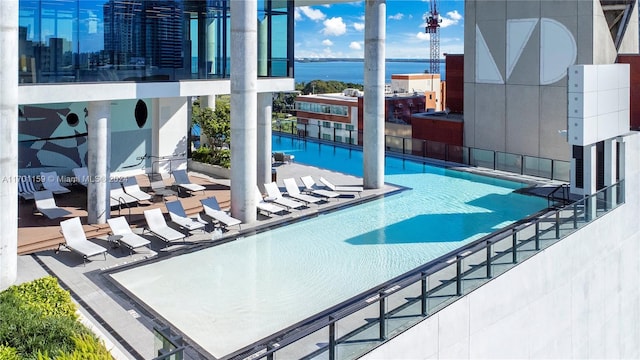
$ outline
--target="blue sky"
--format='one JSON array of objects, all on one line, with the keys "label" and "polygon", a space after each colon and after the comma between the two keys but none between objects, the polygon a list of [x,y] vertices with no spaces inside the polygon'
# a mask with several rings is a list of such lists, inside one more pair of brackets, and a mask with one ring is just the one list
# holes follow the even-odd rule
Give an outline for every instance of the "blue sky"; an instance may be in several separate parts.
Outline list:
[{"label": "blue sky", "polygon": [[[362,58],[364,45],[364,1],[349,3],[296,7],[295,36],[295,56],[299,58],[304,57],[337,58]],[[424,32],[425,16],[430,10],[430,0],[387,0],[387,13],[386,58],[419,58],[424,59],[429,57],[429,36]],[[463,53],[463,20],[464,0],[438,0],[437,7],[442,19],[440,34],[440,53]]]}]

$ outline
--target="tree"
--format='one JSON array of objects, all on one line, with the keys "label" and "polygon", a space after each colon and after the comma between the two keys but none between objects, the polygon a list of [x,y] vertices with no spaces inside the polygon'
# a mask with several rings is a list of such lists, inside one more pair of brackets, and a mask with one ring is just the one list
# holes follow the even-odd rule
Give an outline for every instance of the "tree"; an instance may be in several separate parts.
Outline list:
[{"label": "tree", "polygon": [[313,80],[307,83],[296,83],[296,90],[300,91],[304,94],[314,94],[333,93],[337,93],[341,92],[345,89],[349,88],[353,88],[363,90],[363,86],[361,84],[349,83],[333,80],[326,81],[320,80]]},{"label": "tree", "polygon": [[[228,167],[230,156],[229,152],[230,136],[231,132],[230,127],[230,100],[228,96],[220,96],[216,98],[215,109],[201,107],[199,101],[194,102],[192,108],[192,122],[199,125],[209,141],[209,148],[198,152],[194,153],[194,159],[222,166]],[[202,154],[202,158],[198,157]]]}]

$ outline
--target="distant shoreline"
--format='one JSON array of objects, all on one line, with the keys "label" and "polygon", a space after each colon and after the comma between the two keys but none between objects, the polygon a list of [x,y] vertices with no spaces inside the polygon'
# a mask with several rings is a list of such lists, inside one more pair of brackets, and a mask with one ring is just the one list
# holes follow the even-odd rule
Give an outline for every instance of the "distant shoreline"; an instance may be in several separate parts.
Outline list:
[{"label": "distant shoreline", "polygon": [[[357,58],[297,58],[294,62],[304,62],[302,63],[311,62],[363,62],[365,59]],[[385,60],[388,62],[401,62],[422,63],[428,63],[430,59],[419,59],[393,58],[389,58]],[[442,63],[444,63],[444,59],[438,60]]]}]

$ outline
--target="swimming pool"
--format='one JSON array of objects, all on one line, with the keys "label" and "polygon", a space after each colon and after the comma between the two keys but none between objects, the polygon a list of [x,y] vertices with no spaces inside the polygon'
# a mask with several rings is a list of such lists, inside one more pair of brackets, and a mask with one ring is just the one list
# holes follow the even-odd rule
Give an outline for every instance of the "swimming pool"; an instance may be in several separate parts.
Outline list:
[{"label": "swimming pool", "polygon": [[[134,295],[214,356],[221,357],[321,311],[526,216],[546,207],[546,200],[512,193],[521,184],[495,179],[490,179],[388,157],[385,168],[385,181],[412,189],[380,199],[192,253],[186,254],[112,274],[113,278]],[[308,145],[274,140],[274,150],[295,151],[296,161],[358,175],[361,164],[361,152],[315,144]]]}]

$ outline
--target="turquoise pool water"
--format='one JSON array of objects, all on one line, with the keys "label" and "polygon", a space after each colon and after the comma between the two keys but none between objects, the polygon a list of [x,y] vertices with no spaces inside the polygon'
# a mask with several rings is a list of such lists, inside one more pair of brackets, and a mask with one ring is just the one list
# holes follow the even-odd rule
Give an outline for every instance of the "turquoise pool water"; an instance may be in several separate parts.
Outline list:
[{"label": "turquoise pool water", "polygon": [[[214,356],[221,357],[321,311],[526,216],[546,207],[546,200],[512,193],[521,184],[481,177],[416,163],[387,158],[385,181],[412,188],[401,193],[196,252],[178,256],[114,274],[113,278]],[[274,149],[295,152],[297,162],[329,168],[357,175],[361,165],[361,153],[345,149],[278,141],[274,139]]]}]

